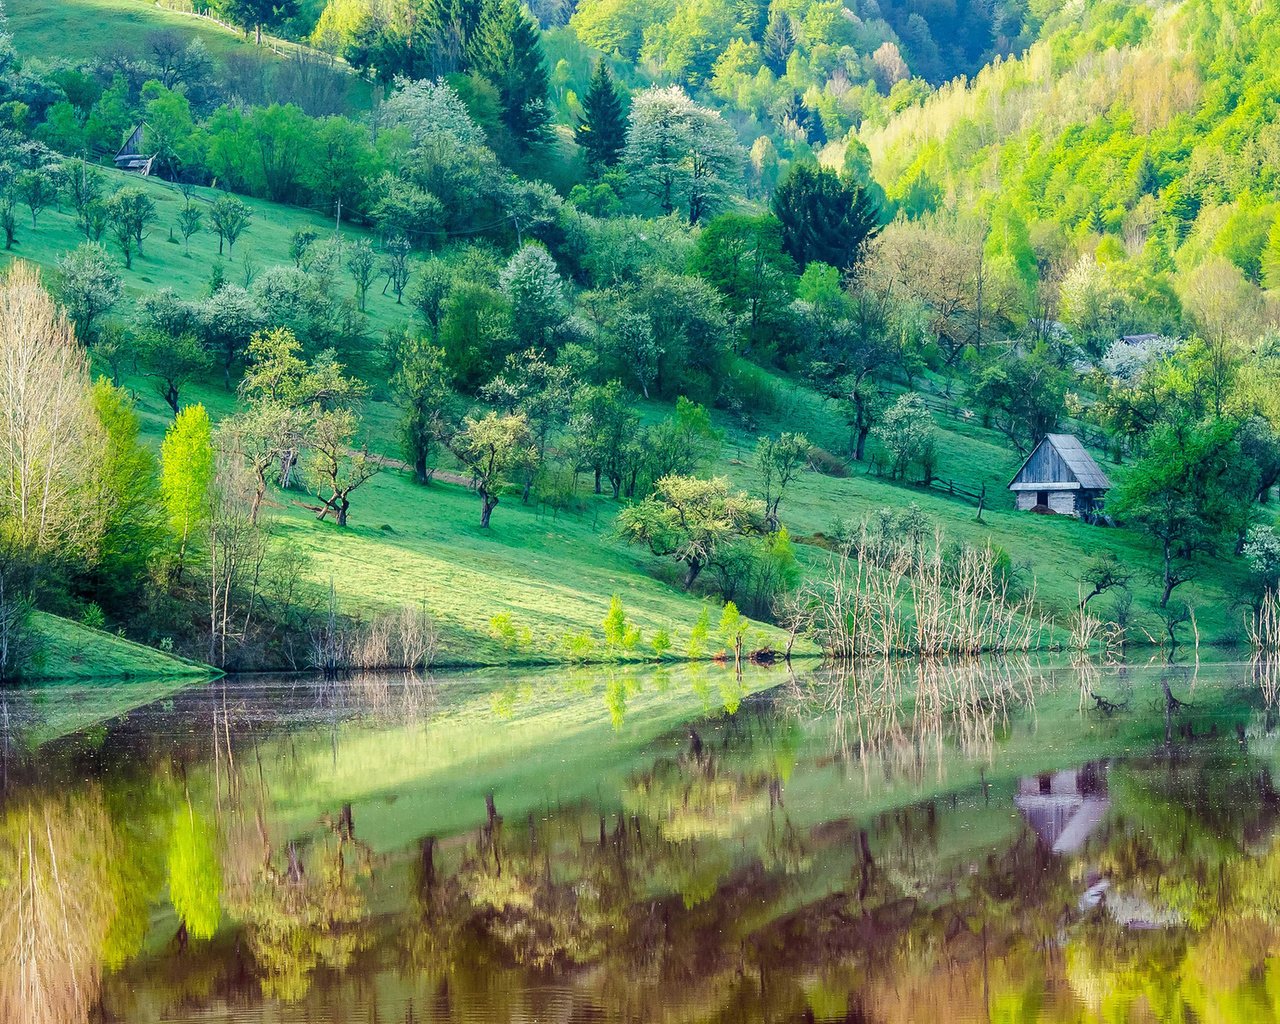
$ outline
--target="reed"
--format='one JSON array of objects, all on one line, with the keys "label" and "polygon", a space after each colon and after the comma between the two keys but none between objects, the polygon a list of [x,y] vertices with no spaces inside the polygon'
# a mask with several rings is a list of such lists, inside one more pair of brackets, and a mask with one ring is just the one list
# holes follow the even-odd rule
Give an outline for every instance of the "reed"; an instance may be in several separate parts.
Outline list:
[{"label": "reed", "polygon": [[910,655],[928,658],[1031,651],[1046,646],[1048,626],[1035,607],[1034,591],[1015,595],[992,547],[947,547],[940,532],[923,540],[911,536],[897,540],[869,533],[865,527],[835,553],[826,571],[805,586],[795,607],[803,629],[833,662]]},{"label": "reed", "polygon": [[1102,620],[1088,611],[1087,604],[1082,600],[1078,603],[1069,623],[1069,645],[1075,659],[1079,660],[1087,658],[1093,653],[1095,646],[1100,644],[1106,649],[1109,636]]},{"label": "reed", "polygon": [[339,616],[331,599],[330,610],[322,623],[312,631],[312,667],[331,677],[345,671],[391,669],[413,672],[433,668],[440,647],[440,635],[434,621],[423,607],[407,605],[393,611],[378,614],[366,623],[348,621]]},{"label": "reed", "polygon": [[1257,609],[1245,612],[1245,629],[1251,646],[1256,653],[1280,653],[1280,602],[1275,591],[1268,590]]},{"label": "reed", "polygon": [[1017,658],[944,664],[931,658],[911,663],[886,660],[830,668],[817,672],[803,683],[794,679],[789,714],[832,723],[833,756],[843,763],[860,767],[868,790],[874,778],[906,779],[919,786],[932,777],[943,780],[950,750],[960,750],[967,759],[992,763],[996,736],[1014,709],[1035,708],[1037,677],[1025,659]]}]

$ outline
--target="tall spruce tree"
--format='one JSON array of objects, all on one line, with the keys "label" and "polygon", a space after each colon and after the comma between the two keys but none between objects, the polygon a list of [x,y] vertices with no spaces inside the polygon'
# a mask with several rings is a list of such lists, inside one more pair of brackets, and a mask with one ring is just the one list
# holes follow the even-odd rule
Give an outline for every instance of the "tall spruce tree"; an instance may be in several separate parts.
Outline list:
[{"label": "tall spruce tree", "polygon": [[541,49],[540,31],[516,0],[487,0],[478,25],[468,44],[470,66],[490,81],[498,91],[503,123],[520,146],[527,151],[546,141],[550,116],[547,100],[549,77]]},{"label": "tall spruce tree", "polygon": [[605,170],[618,164],[625,146],[626,136],[626,120],[622,97],[603,58],[597,64],[583,103],[584,118],[575,131],[576,141],[584,151],[588,166],[594,176],[599,177]]}]

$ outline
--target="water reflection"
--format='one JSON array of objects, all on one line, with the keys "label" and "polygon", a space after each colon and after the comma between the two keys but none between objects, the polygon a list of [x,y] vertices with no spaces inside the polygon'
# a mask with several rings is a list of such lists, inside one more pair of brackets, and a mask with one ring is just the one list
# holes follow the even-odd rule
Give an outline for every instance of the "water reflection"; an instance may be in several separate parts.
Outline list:
[{"label": "water reflection", "polygon": [[1280,1021],[1280,824],[1273,672],[1267,665],[1063,666],[1008,660],[997,664],[867,666],[852,674],[707,668],[416,678],[228,681],[121,707],[119,694],[105,694],[93,726],[93,694],[22,690],[6,695],[0,846],[0,1020],[17,1022],[286,1021],[1097,1021]]}]

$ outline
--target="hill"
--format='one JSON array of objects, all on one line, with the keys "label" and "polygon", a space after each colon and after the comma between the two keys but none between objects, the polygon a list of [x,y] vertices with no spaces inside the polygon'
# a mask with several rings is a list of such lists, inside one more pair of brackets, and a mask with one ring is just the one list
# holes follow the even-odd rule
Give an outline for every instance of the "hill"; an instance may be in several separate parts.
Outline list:
[{"label": "hill", "polygon": [[[364,613],[422,601],[442,628],[441,665],[561,658],[563,636],[597,632],[614,593],[646,635],[668,628],[679,650],[702,611],[702,598],[683,594],[643,548],[628,548],[614,532],[619,503],[581,492],[570,509],[521,503],[517,494],[504,498],[489,532],[478,528],[478,498],[462,483],[439,481],[423,489],[402,469],[390,469],[358,493],[347,530],[319,521],[300,505],[305,495],[278,492],[271,502],[283,543],[308,557],[308,577],[318,594],[333,581],[347,609]],[[876,516],[879,510],[916,507],[951,540],[993,545],[1008,555],[1051,616],[1064,623],[1078,600],[1080,570],[1092,559],[1108,552],[1139,575],[1156,571],[1150,546],[1135,533],[1015,512],[1005,487],[1022,459],[1000,433],[983,426],[965,401],[942,395],[945,379],[918,385],[933,389],[938,438],[937,487],[912,486],[861,467],[835,475],[804,472],[784,502],[799,562],[815,572],[829,556],[808,540]],[[828,452],[846,451],[849,431],[839,407],[792,377],[768,377],[749,426],[738,416],[714,410],[713,419],[726,436],[722,456],[709,468],[754,494],[762,488],[753,453],[758,435],[799,429]],[[216,239],[206,232],[191,238],[191,258],[164,231],[185,201],[172,184],[105,171],[114,180],[139,185],[156,199],[158,226],[125,282],[132,297],[167,288],[190,300],[207,293],[209,268],[218,262]],[[408,308],[375,289],[370,292],[364,341],[343,355],[375,384],[365,416],[373,449],[394,460],[401,458],[397,405],[377,379],[381,365],[380,336],[412,321]],[[1212,565],[1184,591],[1206,641],[1240,640],[1243,622],[1231,596],[1244,586],[1243,567]],[[293,207],[247,198],[255,219],[240,244],[261,270],[289,262],[289,240],[298,229],[331,230],[326,219]],[[22,233],[16,253],[56,274],[57,262],[78,240],[72,211],[48,210],[37,231]],[[135,401],[145,439],[155,452],[173,417],[149,379],[126,363],[116,368]],[[201,402],[218,418],[237,409],[235,395],[213,380],[187,385],[183,402]],[[1137,618],[1151,636],[1161,633],[1154,590],[1135,584]],[[504,611],[535,640],[527,644],[495,639],[489,620]],[[976,494],[987,489],[983,523],[975,522]],[[645,418],[659,421],[669,407],[648,402]],[[782,644],[782,636],[763,626],[756,640]],[[242,272],[235,259],[221,259],[228,277]],[[96,366],[110,376],[114,367],[99,354]],[[217,193],[197,188],[197,201],[209,202]],[[1127,467],[1107,465],[1109,473],[1122,480]],[[445,455],[444,470],[457,474],[461,468]],[[941,482],[954,482],[963,494],[948,494]],[[359,229],[343,229],[350,239],[362,237]]]},{"label": "hill", "polygon": [[[0,138],[0,212],[14,257],[36,263],[73,320],[92,367],[119,390],[71,374],[90,406],[68,450],[92,455],[106,437],[119,462],[88,458],[66,479],[68,536],[55,558],[38,523],[30,543],[58,609],[99,606],[140,640],[207,651],[206,629],[220,630],[227,665],[295,667],[374,649],[391,616],[420,608],[438,632],[437,664],[718,654],[733,638],[714,635],[726,600],[752,613],[748,646],[784,645],[788,603],[826,573],[833,551],[871,529],[879,580],[937,541],[949,589],[969,552],[1064,635],[1098,571],[1114,585],[1091,609],[1128,630],[1129,639],[1240,640],[1246,613],[1272,586],[1255,553],[1269,549],[1267,501],[1280,472],[1272,354],[1255,344],[1267,304],[1238,265],[1261,313],[1219,303],[1195,276],[1226,243],[1207,239],[1216,215],[1256,240],[1242,191],[1180,222],[1187,185],[1238,108],[1206,101],[1216,45],[1196,20],[1204,6],[1036,5],[1043,33],[1026,54],[939,89],[868,85],[878,110],[833,132],[822,153],[844,176],[814,166],[812,145],[792,132],[780,181],[768,181],[720,59],[755,44],[749,26],[732,26],[711,83],[656,59],[673,40],[643,30],[644,61],[613,80],[600,64],[581,95],[590,6],[548,33],[508,0],[490,3],[446,80],[425,75],[442,40],[412,35],[374,61],[367,32],[333,45],[389,93],[372,116],[252,93],[237,63],[191,59],[170,76],[155,48],[123,72],[97,58],[54,69],[25,51],[90,8],[15,16],[15,51],[0,77],[11,120]],[[1115,479],[1119,528],[1014,512],[1005,485],[1035,441],[1053,429],[1080,433]],[[1165,156],[1104,133],[1138,94],[1116,89],[1176,43],[1182,47],[1157,76],[1147,140],[1166,128]],[[145,120],[154,174],[146,178],[76,162]],[[767,446],[790,439],[803,452],[780,500],[777,466],[761,471]],[[184,439],[173,412],[202,406],[214,429]],[[185,507],[176,478],[207,455],[211,468]],[[1122,201],[1111,173],[1131,165],[1144,190]],[[701,520],[664,486],[671,481],[713,510]],[[1245,32],[1260,54],[1270,29],[1257,17]],[[1144,241],[1128,228],[1165,203]],[[1266,79],[1247,80],[1248,107],[1261,105]],[[154,11],[117,0],[104,17]],[[1121,333],[1166,333],[1131,350]],[[293,80],[308,103],[328,94]]]}]

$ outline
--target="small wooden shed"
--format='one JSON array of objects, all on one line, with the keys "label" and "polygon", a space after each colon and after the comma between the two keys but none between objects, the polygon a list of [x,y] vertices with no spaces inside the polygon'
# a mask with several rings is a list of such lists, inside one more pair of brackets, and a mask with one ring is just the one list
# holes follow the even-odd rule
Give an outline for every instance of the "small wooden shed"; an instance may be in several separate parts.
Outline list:
[{"label": "small wooden shed", "polygon": [[1009,485],[1009,489],[1015,493],[1017,509],[1027,511],[1041,511],[1075,516],[1093,522],[1101,515],[1103,496],[1113,485],[1076,436],[1065,434],[1047,434],[1030,454]]},{"label": "small wooden shed", "polygon": [[156,154],[152,153],[148,154],[146,150],[146,123],[141,121],[134,129],[114,159],[115,164],[119,169],[137,173],[147,177],[150,173]]}]

